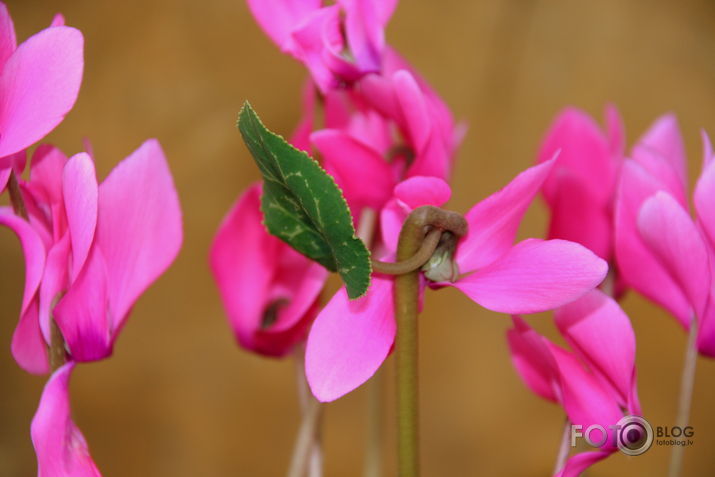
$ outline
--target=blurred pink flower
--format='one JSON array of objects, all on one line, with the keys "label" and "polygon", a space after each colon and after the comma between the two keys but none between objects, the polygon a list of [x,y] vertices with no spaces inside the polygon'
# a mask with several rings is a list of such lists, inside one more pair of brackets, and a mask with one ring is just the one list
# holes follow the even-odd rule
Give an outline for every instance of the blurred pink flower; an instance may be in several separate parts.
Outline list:
[{"label": "blurred pink flower", "polygon": [[13,22],[5,5],[0,2],[0,97],[4,98],[0,104],[0,192],[4,191],[12,167],[19,173],[24,169],[24,160],[18,160],[17,154],[41,139],[59,124],[75,103],[79,90],[83,72],[83,36],[78,30],[65,26],[62,16],[55,17],[51,26],[32,36],[17,47]]},{"label": "blurred pink flower", "polygon": [[295,251],[291,247],[267,232],[263,224],[260,209],[261,184],[254,184],[240,196],[221,224],[211,247],[210,260],[212,272],[216,281],[233,330],[240,345],[247,349],[269,356],[282,356],[291,351],[296,344],[304,339],[309,326],[317,311],[317,300],[327,278],[327,270]]},{"label": "blurred pink flower", "polygon": [[38,477],[97,477],[101,475],[91,457],[84,437],[79,429],[72,420],[69,398],[69,382],[75,363],[69,362],[56,370],[47,383],[43,392],[38,409],[33,419],[31,427],[31,435],[38,462]]},{"label": "blurred pink flower", "polygon": [[[596,423],[607,430],[626,415],[641,415],[637,392],[635,357],[635,336],[629,319],[614,300],[597,290],[592,290],[578,300],[556,310],[555,315],[556,325],[574,351],[569,351],[553,343],[533,330],[524,320],[517,316],[513,317],[514,326],[507,334],[513,364],[523,381],[534,393],[547,400],[560,404],[566,413],[570,422],[585,429]],[[589,466],[607,457],[616,450],[616,436],[611,428],[609,439],[598,450],[572,455],[557,475],[561,477],[577,477]]]},{"label": "blurred pink flower", "polygon": [[542,162],[549,160],[559,151],[557,164],[543,186],[542,193],[550,209],[549,238],[560,238],[581,243],[609,262],[613,261],[613,211],[615,190],[623,161],[624,147],[624,133],[621,119],[615,107],[608,107],[606,111],[607,134],[603,133],[596,122],[584,112],[575,108],[567,108],[558,115],[552,124],[541,146],[537,161]]},{"label": "blurred pink flower", "polygon": [[0,224],[10,227],[20,238],[26,259],[26,282],[20,321],[13,337],[12,349],[14,357],[23,369],[33,373],[46,373],[49,369],[46,346],[50,341],[50,323],[53,318],[62,332],[71,360],[92,361],[107,357],[136,300],[171,264],[179,251],[182,240],[181,213],[176,190],[161,147],[156,140],[149,140],[117,166],[98,187],[93,161],[87,153],[79,153],[68,160],[62,152],[50,146],[41,146],[35,151],[29,181],[20,183],[30,221],[21,220],[7,207],[0,208]]},{"label": "blurred pink flower", "polygon": [[384,46],[384,29],[396,6],[398,0],[337,0],[336,4],[323,5],[322,0],[248,0],[248,5],[256,20],[269,37],[284,51],[303,63],[310,71],[313,79],[323,93],[347,83],[352,83],[366,73],[380,71]]},{"label": "blurred pink flower", "polygon": [[[465,216],[469,224],[469,232],[458,244],[454,261],[463,274],[454,283],[442,282],[435,286],[453,285],[483,307],[502,313],[532,313],[553,309],[578,298],[601,282],[608,271],[606,263],[582,246],[568,241],[529,239],[513,244],[521,218],[553,166],[554,160],[525,170],[503,189],[475,205]],[[317,317],[308,337],[306,353],[306,374],[313,393],[320,401],[332,401],[353,390],[372,376],[387,356],[394,342],[395,328],[391,278],[375,276],[366,297],[349,302],[344,288],[338,291]],[[393,199],[383,208],[381,219],[385,256],[393,257],[399,231],[404,220],[411,210],[422,205],[442,206],[449,198],[450,188],[441,178],[414,177],[396,185]]]}]

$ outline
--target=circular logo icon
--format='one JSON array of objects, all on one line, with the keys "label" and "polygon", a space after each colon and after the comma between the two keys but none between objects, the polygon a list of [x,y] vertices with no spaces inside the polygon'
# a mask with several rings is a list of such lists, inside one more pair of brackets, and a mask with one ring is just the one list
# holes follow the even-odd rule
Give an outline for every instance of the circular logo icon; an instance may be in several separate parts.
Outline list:
[{"label": "circular logo icon", "polygon": [[645,453],[651,446],[653,442],[653,429],[647,420],[638,416],[626,416],[617,422],[617,445],[620,451],[629,456],[636,456]]}]

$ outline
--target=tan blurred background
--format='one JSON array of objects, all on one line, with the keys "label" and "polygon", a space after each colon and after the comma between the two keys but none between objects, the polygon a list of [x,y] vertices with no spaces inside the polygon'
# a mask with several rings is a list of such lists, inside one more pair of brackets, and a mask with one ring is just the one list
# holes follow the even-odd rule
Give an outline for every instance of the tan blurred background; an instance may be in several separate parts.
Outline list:
[{"label": "tan blurred background", "polygon": [[[72,386],[74,413],[89,442],[92,454],[105,476],[279,476],[285,473],[298,421],[293,363],[256,357],[236,348],[207,266],[207,250],[217,225],[237,194],[259,176],[233,126],[242,101],[249,98],[272,129],[288,133],[298,119],[299,89],[305,73],[295,61],[280,54],[255,25],[242,0],[184,0],[70,1],[12,0],[8,3],[20,40],[43,28],[59,10],[86,35],[86,69],[79,101],[65,122],[48,138],[69,153],[79,152],[84,136],[93,142],[101,178],[147,137],[158,137],[167,153],[181,197],[185,219],[185,245],[174,267],[138,302],[110,360],[78,368]],[[464,210],[533,162],[538,143],[554,114],[566,104],[579,105],[599,118],[605,102],[615,101],[623,111],[631,143],[659,113],[676,111],[684,131],[693,179],[700,160],[699,128],[715,131],[715,0],[662,1],[402,0],[388,30],[388,39],[423,73],[470,128],[455,175],[453,209]],[[561,410],[526,391],[511,367],[504,338],[508,318],[479,309],[456,291],[430,293],[421,325],[423,459],[425,476],[550,476],[564,419]],[[11,232],[1,230],[0,241],[0,476],[31,476],[37,471],[28,430],[44,380],[24,373],[14,363],[8,351],[22,296],[23,264],[20,246]],[[669,316],[632,294],[623,302],[637,329],[640,393],[646,417],[655,425],[672,425],[685,336]],[[327,407],[325,438],[328,477],[360,476],[364,434],[364,388]],[[696,444],[686,451],[685,476],[711,476],[715,470],[715,363],[700,358],[692,417]],[[664,475],[670,449],[655,447],[643,456],[631,458],[618,454],[593,468],[588,476]],[[544,207],[540,202],[529,214],[521,235],[540,236],[545,228]],[[394,474],[392,409],[385,426],[386,471]],[[536,317],[530,321],[553,335],[549,317]],[[390,394],[392,361],[388,361],[386,394]]]}]

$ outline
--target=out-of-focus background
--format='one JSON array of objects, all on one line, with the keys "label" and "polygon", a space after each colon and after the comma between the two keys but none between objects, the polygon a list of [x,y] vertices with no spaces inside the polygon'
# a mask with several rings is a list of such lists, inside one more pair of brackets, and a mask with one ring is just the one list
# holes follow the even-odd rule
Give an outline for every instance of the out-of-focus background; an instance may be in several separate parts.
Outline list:
[{"label": "out-of-focus background", "polygon": [[[257,27],[242,0],[129,0],[115,3],[105,0],[12,0],[7,3],[21,40],[46,26],[57,11],[65,14],[68,24],[82,29],[86,42],[86,68],[79,101],[64,123],[47,138],[69,153],[80,152],[85,136],[93,142],[100,178],[148,137],[159,138],[168,156],[184,209],[185,245],[175,265],[139,301],[109,360],[77,368],[72,384],[74,415],[104,476],[276,476],[285,473],[298,421],[293,362],[259,358],[236,347],[207,265],[207,250],[218,223],[240,191],[259,177],[234,126],[241,103],[248,97],[272,129],[288,134],[299,116],[299,90],[306,73],[298,63],[280,53]],[[630,145],[661,112],[674,111],[679,117],[688,148],[691,182],[700,165],[700,127],[715,133],[715,2],[711,0],[575,1],[504,0],[500,1],[403,0],[388,27],[387,38],[427,78],[469,128],[454,175],[452,208],[463,211],[533,162],[540,139],[555,114],[567,104],[578,105],[599,118],[607,101],[616,102],[625,118]],[[454,290],[429,293],[421,323],[421,397],[424,476],[550,476],[563,426],[563,411],[528,392],[512,369],[504,338],[509,318],[480,309]],[[10,231],[0,232],[0,476],[29,476],[37,471],[28,429],[45,379],[22,372],[12,360],[9,347],[21,300],[24,268],[20,246]],[[673,425],[685,336],[671,317],[633,294],[623,300],[637,333],[640,395],[646,417],[655,425]],[[326,476],[360,476],[365,434],[365,389],[361,389],[327,407],[325,425]],[[715,468],[715,362],[699,358],[692,418],[695,445],[686,450],[685,476],[711,476]],[[589,476],[664,475],[670,449],[655,446],[643,456],[628,458],[618,453],[589,471]],[[394,475],[391,359],[384,371],[388,401],[385,431],[386,475]],[[532,208],[522,228],[521,236],[542,236],[545,229],[545,209],[541,202]],[[549,316],[530,318],[532,324],[554,336]]]}]

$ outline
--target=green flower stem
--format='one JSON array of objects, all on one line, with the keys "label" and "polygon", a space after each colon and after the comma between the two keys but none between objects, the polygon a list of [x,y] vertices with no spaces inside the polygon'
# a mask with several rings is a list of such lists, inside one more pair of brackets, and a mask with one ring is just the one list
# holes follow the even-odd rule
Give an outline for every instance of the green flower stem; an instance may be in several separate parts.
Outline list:
[{"label": "green flower stem", "polygon": [[[417,324],[419,295],[419,266],[423,265],[431,257],[427,256],[417,268],[395,277],[395,313],[397,325],[397,332],[395,346],[397,385],[398,451],[398,477],[419,477],[418,356],[418,328]],[[427,235],[433,236],[432,230],[448,231],[457,236],[465,235],[468,226],[461,215],[430,206],[424,206],[414,210],[407,218],[400,233],[397,252],[397,263],[411,259],[421,250]]]},{"label": "green flower stem", "polygon": [[[49,358],[52,371],[54,371],[66,363],[66,358],[65,343],[61,332],[54,319],[51,319],[50,323],[51,327],[51,342],[49,346]],[[27,221],[29,220],[27,210],[15,172],[11,171],[8,183],[9,194],[12,207],[15,214]]]},{"label": "green flower stem", "polygon": [[[697,321],[694,316],[691,320],[691,325],[685,352],[685,356],[681,380],[681,384],[678,408],[675,425],[681,428],[681,429],[689,425],[690,413],[695,377],[697,357]],[[678,477],[681,473],[684,450],[684,446],[674,446],[671,453],[671,459],[669,469],[669,477]]]}]

